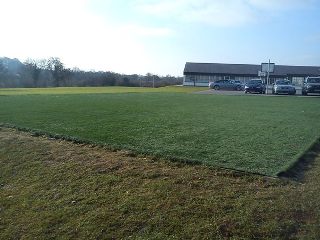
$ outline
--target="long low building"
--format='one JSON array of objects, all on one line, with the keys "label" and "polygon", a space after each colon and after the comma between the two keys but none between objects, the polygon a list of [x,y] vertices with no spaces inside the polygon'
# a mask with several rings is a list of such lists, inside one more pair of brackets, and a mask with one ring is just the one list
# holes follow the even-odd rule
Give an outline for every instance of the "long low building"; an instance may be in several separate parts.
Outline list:
[{"label": "long low building", "polygon": [[[257,76],[260,70],[261,72],[261,65],[247,64],[235,64],[213,63],[198,63],[186,62],[184,70],[184,78],[183,85],[188,86],[208,86],[208,82],[213,82],[219,80],[239,80],[244,83],[249,80],[255,78],[261,78]],[[270,83],[273,83],[275,80],[286,79],[297,85],[301,85],[306,77],[311,76],[320,76],[320,66],[295,66],[279,65],[275,65],[274,73],[270,73]]]}]

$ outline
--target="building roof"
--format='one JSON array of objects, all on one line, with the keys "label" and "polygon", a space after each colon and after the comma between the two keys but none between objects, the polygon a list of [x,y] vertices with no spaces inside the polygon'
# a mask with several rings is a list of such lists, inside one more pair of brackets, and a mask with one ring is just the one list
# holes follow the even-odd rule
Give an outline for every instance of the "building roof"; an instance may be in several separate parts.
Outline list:
[{"label": "building roof", "polygon": [[[244,75],[252,75],[256,76],[261,69],[261,65],[247,64],[235,64],[213,63],[198,63],[186,62],[184,70],[184,74],[209,74]],[[279,65],[275,65],[275,72],[269,75],[280,76],[320,76],[320,66],[295,66]]]}]

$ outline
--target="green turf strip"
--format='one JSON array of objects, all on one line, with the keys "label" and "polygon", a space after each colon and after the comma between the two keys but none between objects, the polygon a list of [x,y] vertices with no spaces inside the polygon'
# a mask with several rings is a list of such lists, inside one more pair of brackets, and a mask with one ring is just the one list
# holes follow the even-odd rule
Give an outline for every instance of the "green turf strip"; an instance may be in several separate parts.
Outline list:
[{"label": "green turf strip", "polygon": [[156,92],[172,92],[176,93],[177,92],[188,93],[206,90],[209,88],[205,87],[201,87],[171,86],[157,88],[135,87],[121,87],[115,86],[117,87],[70,87],[48,88],[0,88],[0,95],[15,95],[44,94],[81,94],[104,93],[133,93]]},{"label": "green turf strip", "polygon": [[198,161],[211,165],[265,174],[273,176],[289,167],[296,159],[304,151],[320,136],[320,102],[318,98],[274,97],[252,96],[223,96],[168,93],[124,93],[120,94],[34,95],[0,96],[0,122],[26,128],[38,130],[46,133],[57,134],[115,147],[172,159]]}]

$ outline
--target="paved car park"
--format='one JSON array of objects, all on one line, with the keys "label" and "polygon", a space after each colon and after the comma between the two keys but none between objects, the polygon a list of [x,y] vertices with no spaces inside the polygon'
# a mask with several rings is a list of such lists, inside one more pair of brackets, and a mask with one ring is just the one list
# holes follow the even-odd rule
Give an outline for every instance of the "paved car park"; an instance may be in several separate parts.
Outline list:
[{"label": "paved car park", "polygon": [[278,97],[284,96],[288,96],[293,97],[291,96],[304,97],[320,97],[320,94],[315,94],[306,96],[302,96],[302,88],[300,87],[296,87],[296,95],[291,95],[283,94],[275,95],[271,94],[272,92],[272,85],[269,85],[268,88],[268,94],[251,94],[249,93],[245,94],[244,91],[237,91],[219,90],[209,89],[204,91],[196,92],[194,93],[197,94],[206,94],[225,95],[245,95],[264,96],[280,96]]}]

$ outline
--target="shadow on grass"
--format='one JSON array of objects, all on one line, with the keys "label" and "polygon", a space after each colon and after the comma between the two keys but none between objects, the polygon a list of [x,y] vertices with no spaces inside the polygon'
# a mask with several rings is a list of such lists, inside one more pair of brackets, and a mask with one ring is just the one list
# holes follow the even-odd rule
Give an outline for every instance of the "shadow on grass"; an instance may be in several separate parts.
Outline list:
[{"label": "shadow on grass", "polygon": [[315,160],[319,154],[320,152],[320,139],[318,139],[292,166],[285,171],[279,173],[277,177],[284,178],[289,178],[298,181],[303,181],[306,171],[308,171],[312,167]]}]

